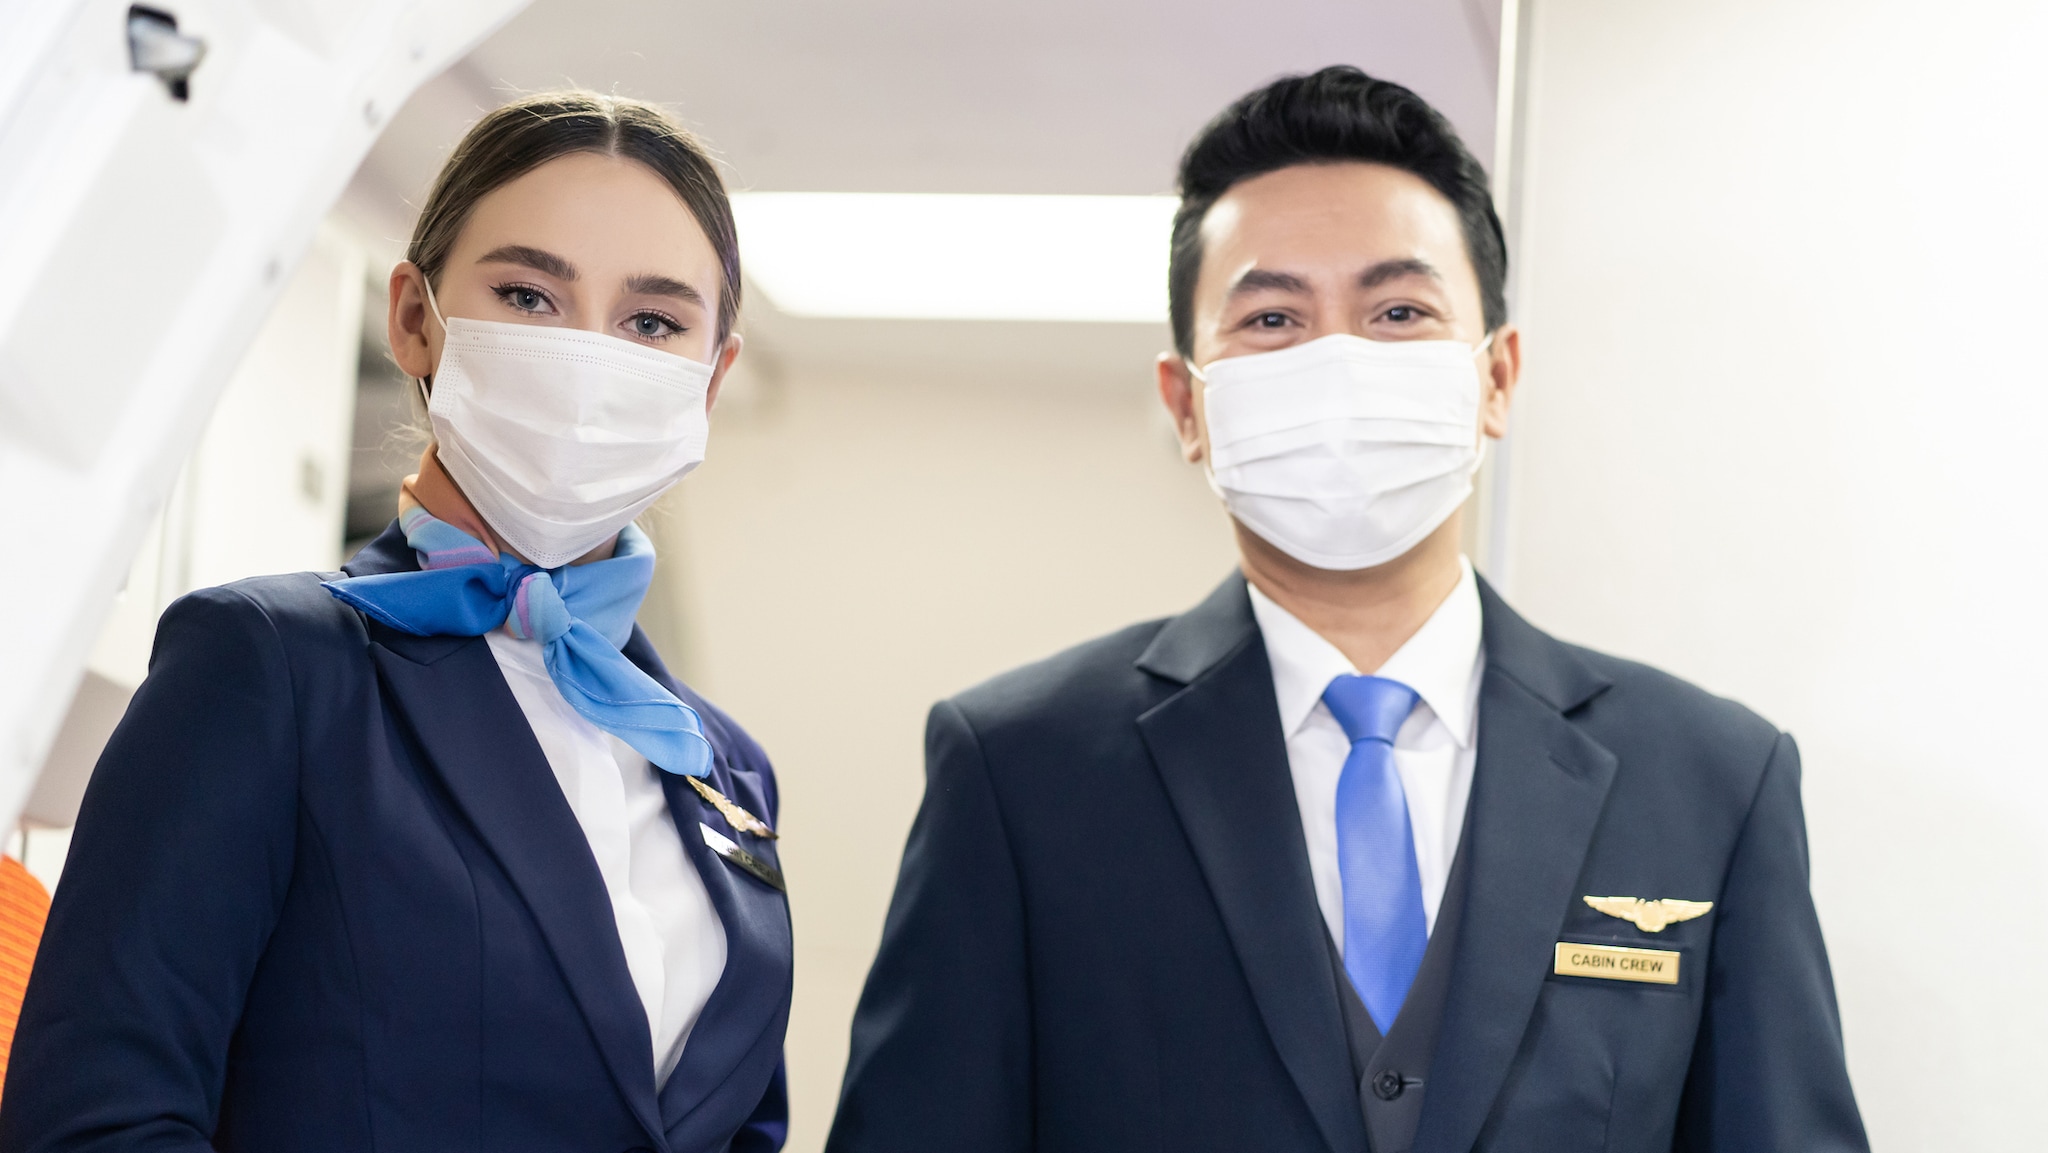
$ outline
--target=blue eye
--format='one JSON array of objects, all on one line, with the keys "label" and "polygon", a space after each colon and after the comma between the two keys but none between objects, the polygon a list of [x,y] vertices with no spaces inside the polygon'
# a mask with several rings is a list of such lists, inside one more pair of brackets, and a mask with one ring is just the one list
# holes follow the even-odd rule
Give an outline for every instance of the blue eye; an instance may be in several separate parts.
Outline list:
[{"label": "blue eye", "polygon": [[630,334],[642,340],[666,340],[687,331],[685,327],[673,319],[659,312],[645,311],[634,315],[628,320]]},{"label": "blue eye", "polygon": [[515,284],[497,286],[493,291],[510,306],[521,312],[540,312],[550,307],[550,301],[541,291],[533,287]]}]

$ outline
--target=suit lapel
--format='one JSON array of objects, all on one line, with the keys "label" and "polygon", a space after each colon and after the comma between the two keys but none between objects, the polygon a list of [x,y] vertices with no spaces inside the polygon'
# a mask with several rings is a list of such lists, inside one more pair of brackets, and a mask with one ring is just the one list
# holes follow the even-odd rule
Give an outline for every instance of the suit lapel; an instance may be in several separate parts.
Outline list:
[{"label": "suit lapel", "polygon": [[1331,1149],[1342,1153],[1367,1147],[1321,914],[1318,910],[1268,662],[1241,577],[1232,577],[1198,608],[1168,624],[1138,663],[1140,668],[1186,686],[1138,719],[1138,724],[1221,914],[1268,1032]]},{"label": "suit lapel", "polygon": [[[700,874],[727,936],[727,960],[722,974],[694,1026],[679,1061],[659,1095],[660,1115],[675,1147],[699,1147],[716,1141],[690,1141],[680,1132],[754,1047],[762,1034],[786,1019],[793,974],[793,940],[787,897],[723,860],[704,843],[701,822],[779,868],[775,843],[735,829],[681,777],[662,774],[670,811],[688,854]],[[735,766],[714,737],[714,760],[709,785],[765,819],[770,816],[748,794],[758,792],[759,781],[745,788],[735,775],[750,772]],[[692,698],[670,675],[638,628],[624,652],[673,694],[687,701]]]},{"label": "suit lapel", "polygon": [[[680,778],[665,779],[669,802],[691,859],[698,870],[727,934],[727,957],[724,971],[694,1026],[677,1065],[660,1094],[661,1117],[671,1134],[690,1120],[690,1114],[712,1096],[764,1033],[786,1015],[792,977],[791,923],[785,896],[717,856],[703,843],[700,821],[775,864],[773,845],[734,830]],[[734,788],[722,766],[712,773],[712,786],[730,795]]]},{"label": "suit lapel", "polygon": [[433,769],[524,900],[556,960],[630,1109],[652,1137],[661,1136],[654,1091],[651,1035],[620,944],[610,900],[582,832],[486,642],[482,638],[413,637],[372,624],[372,654],[396,710],[406,719]]},{"label": "suit lapel", "polygon": [[[784,896],[726,863],[704,844],[700,820],[779,867],[773,844],[736,831],[681,779],[663,773],[664,790],[686,852],[696,867],[727,935],[727,964],[665,1086],[655,1091],[650,1030],[620,944],[612,908],[586,840],[489,649],[482,638],[414,637],[371,623],[373,656],[395,705],[419,740],[432,766],[507,874],[535,917],[627,1102],[659,1147],[670,1132],[677,1147],[710,1147],[730,1134],[706,1132],[699,1141],[688,1130],[697,1113],[769,1031],[786,1023],[793,970],[789,908]],[[765,817],[767,782],[731,759],[714,724],[712,786]],[[349,575],[416,570],[416,559],[395,522],[343,567]],[[697,699],[673,679],[637,626],[624,653],[671,692],[689,702]]]},{"label": "suit lapel", "polygon": [[1566,716],[1608,686],[1562,645],[1523,622],[1482,582],[1487,667],[1481,690],[1478,749],[1467,825],[1470,877],[1427,1097],[1413,1148],[1421,1153],[1469,1150],[1489,1114],[1528,1026],[1616,768],[1614,754],[1582,733]]}]

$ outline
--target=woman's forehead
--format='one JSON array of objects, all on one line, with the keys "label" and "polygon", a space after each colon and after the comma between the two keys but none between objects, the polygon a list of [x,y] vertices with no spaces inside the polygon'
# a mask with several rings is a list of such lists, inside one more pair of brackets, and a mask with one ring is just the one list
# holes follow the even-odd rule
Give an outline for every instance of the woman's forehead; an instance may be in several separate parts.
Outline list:
[{"label": "woman's forehead", "polygon": [[463,230],[453,253],[456,263],[473,263],[486,254],[509,247],[533,248],[565,259],[580,276],[619,278],[654,272],[691,280],[719,267],[714,248],[693,214],[663,178],[638,161],[603,154],[575,153],[546,162],[482,196]]}]

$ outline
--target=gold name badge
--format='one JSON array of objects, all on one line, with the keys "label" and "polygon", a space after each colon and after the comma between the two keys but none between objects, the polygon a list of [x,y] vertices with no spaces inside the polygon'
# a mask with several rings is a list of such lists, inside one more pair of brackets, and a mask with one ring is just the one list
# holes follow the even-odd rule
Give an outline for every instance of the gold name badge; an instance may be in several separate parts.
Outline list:
[{"label": "gold name badge", "polygon": [[1671,951],[1560,942],[1556,945],[1554,974],[1561,975],[1672,985],[1678,984],[1680,953]]}]

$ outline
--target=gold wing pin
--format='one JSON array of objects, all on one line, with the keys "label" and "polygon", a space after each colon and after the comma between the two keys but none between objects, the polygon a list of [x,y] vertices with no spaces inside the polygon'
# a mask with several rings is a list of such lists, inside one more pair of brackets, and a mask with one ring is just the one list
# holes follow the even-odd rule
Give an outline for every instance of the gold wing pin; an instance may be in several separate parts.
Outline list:
[{"label": "gold wing pin", "polygon": [[1584,903],[1601,913],[1633,923],[1644,932],[1657,933],[1672,924],[1691,920],[1706,914],[1713,906],[1712,902],[1691,901],[1667,898],[1658,900],[1647,900],[1636,896],[1583,896]]},{"label": "gold wing pin", "polygon": [[684,777],[702,798],[708,802],[737,830],[770,840],[779,839],[778,834],[759,818],[745,810],[697,777],[688,776]]}]

